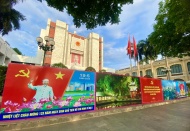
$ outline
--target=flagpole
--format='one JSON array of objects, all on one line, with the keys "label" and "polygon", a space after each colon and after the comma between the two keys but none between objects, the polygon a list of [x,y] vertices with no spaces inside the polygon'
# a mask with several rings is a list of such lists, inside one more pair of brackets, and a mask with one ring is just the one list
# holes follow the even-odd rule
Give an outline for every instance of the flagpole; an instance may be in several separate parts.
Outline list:
[{"label": "flagpole", "polygon": [[137,63],[137,74],[140,78],[141,77],[140,74],[140,66],[138,60]]},{"label": "flagpole", "polygon": [[[139,74],[138,69],[138,55],[137,46],[134,36],[133,37],[133,56],[135,64],[135,68],[137,65],[137,76]],[[136,64],[136,62],[137,62],[137,63]]]},{"label": "flagpole", "polygon": [[131,58],[131,54],[129,55],[130,57],[130,74],[132,77],[132,63]]},{"label": "flagpole", "polygon": [[130,74],[132,77],[132,63],[131,59],[132,55],[131,48],[130,36],[129,34],[127,49],[126,47],[127,51],[127,55],[129,55],[130,61]]}]

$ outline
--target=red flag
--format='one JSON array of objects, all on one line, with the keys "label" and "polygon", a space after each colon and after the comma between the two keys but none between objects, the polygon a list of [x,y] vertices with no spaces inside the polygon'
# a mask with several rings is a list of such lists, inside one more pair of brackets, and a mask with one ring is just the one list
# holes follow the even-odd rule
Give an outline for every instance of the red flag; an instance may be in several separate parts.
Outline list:
[{"label": "red flag", "polygon": [[133,35],[133,40],[134,48],[133,46],[134,52],[134,57],[137,57],[138,53],[137,51],[137,47],[136,42],[134,37]]},{"label": "red flag", "polygon": [[131,56],[131,47],[130,36],[129,36],[127,49],[127,54]]}]

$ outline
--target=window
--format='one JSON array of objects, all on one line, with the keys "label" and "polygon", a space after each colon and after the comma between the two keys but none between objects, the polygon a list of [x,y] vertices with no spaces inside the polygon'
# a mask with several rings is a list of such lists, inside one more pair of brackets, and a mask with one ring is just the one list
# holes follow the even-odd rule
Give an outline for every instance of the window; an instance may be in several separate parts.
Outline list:
[{"label": "window", "polygon": [[182,68],[180,64],[178,64],[170,66],[171,70],[171,74],[177,74],[182,73]]},{"label": "window", "polygon": [[157,76],[162,76],[166,75],[166,72],[161,70],[166,68],[162,67],[159,67],[158,69],[157,67]]},{"label": "window", "polygon": [[188,72],[190,73],[190,62],[187,63]]},{"label": "window", "polygon": [[149,70],[146,70],[146,75],[152,76],[152,72],[151,69],[147,69]]},{"label": "window", "polygon": [[142,77],[143,76],[143,72],[141,70],[140,72],[140,76]]},{"label": "window", "polygon": [[137,76],[137,72],[133,72],[132,75],[133,76]]}]

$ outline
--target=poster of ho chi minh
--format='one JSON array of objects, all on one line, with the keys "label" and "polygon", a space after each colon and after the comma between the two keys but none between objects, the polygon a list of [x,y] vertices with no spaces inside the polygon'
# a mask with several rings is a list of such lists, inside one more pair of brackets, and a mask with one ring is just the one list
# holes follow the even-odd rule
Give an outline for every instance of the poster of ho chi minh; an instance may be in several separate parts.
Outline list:
[{"label": "poster of ho chi minh", "polygon": [[40,66],[36,66],[17,64],[9,64],[5,82],[2,100],[2,103],[0,111],[0,120],[8,120],[32,118],[36,117],[45,116],[64,114],[94,110],[95,106],[94,108],[95,73],[91,72],[77,71],[59,68],[44,67]]},{"label": "poster of ho chi minh", "polygon": [[161,81],[160,79],[156,79],[148,78],[141,77],[140,80],[141,86],[142,100],[142,104],[148,103],[161,102],[163,101],[163,92],[162,88]]}]

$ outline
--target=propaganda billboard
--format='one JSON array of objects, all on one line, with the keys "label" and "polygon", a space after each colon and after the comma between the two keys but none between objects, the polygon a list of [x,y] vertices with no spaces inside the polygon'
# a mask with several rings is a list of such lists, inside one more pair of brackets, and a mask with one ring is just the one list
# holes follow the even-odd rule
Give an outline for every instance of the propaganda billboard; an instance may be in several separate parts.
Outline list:
[{"label": "propaganda billboard", "polygon": [[162,88],[161,81],[160,79],[147,78],[141,77],[140,80],[141,86],[142,100],[142,104],[151,103],[158,102],[162,102],[163,100],[163,92]]},{"label": "propaganda billboard", "polygon": [[95,94],[95,73],[91,72],[77,71],[59,68],[44,67],[40,66],[36,66],[17,64],[9,64],[2,98],[2,103],[0,113],[0,120],[7,120],[38,117],[42,116],[46,116],[64,114],[94,110],[94,106],[95,100],[94,98]]},{"label": "propaganda billboard", "polygon": [[103,73],[97,73],[96,76],[96,109],[103,109],[114,108],[119,107],[132,105],[137,104],[141,104],[141,98],[140,85],[139,78],[137,77],[126,76],[113,74]]},{"label": "propaganda billboard", "polygon": [[186,82],[182,81],[177,81],[175,82],[176,84],[176,94],[177,98],[187,97],[188,95],[188,88]]},{"label": "propaganda billboard", "polygon": [[171,80],[162,80],[162,84],[163,92],[164,100],[172,100],[177,98],[176,91],[176,82]]}]

